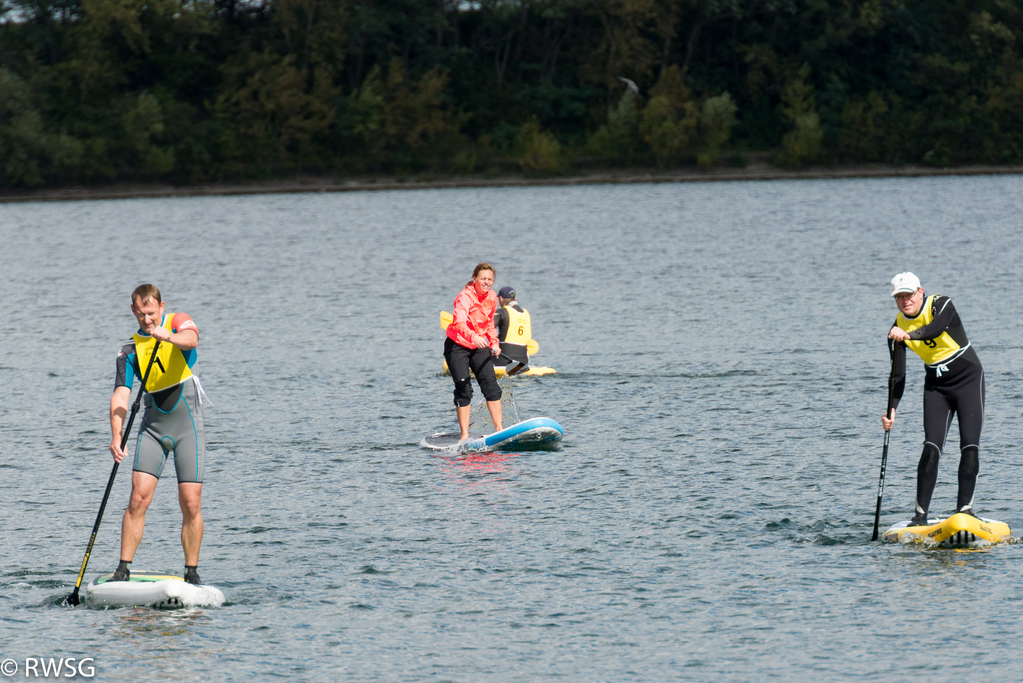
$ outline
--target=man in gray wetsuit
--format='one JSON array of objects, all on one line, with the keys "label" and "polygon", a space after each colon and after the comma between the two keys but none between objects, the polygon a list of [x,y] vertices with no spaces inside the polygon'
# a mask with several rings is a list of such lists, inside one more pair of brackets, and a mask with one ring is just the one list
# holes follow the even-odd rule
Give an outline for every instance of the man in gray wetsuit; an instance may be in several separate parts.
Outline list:
[{"label": "man in gray wetsuit", "polygon": [[145,408],[133,463],[131,498],[122,521],[121,561],[111,580],[130,580],[130,564],[143,535],[145,516],[168,456],[173,452],[178,484],[178,497],[183,516],[181,539],[185,557],[185,580],[195,584],[200,583],[197,567],[203,532],[201,494],[204,471],[204,421],[201,386],[192,371],[196,358],[198,328],[186,313],[166,313],[159,290],[154,285],[141,285],[132,293],[132,310],[140,328],[122,348],[117,359],[115,388],[110,402],[111,454],[118,464],[127,456],[120,446],[122,431],[135,378],[143,379],[145,368],[151,367],[144,391]]}]

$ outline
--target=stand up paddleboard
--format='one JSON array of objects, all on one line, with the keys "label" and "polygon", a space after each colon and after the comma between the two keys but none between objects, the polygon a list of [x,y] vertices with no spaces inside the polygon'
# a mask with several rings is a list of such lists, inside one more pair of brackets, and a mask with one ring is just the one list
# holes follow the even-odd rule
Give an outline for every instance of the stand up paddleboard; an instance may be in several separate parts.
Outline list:
[{"label": "stand up paddleboard", "polygon": [[552,448],[560,442],[563,436],[563,428],[555,421],[544,416],[524,421],[490,435],[464,441],[460,443],[458,433],[438,433],[427,437],[421,442],[421,446],[428,449],[462,453],[480,452],[496,450],[540,450]]},{"label": "stand up paddleboard", "polygon": [[113,574],[102,575],[93,580],[86,588],[89,605],[99,607],[145,606],[161,609],[173,609],[196,606],[220,606],[225,600],[224,594],[218,589],[212,586],[187,583],[180,577],[153,572],[133,571],[129,581],[110,581]]},{"label": "stand up paddleboard", "polygon": [[916,542],[946,548],[960,548],[981,547],[1007,541],[1011,535],[1010,527],[1005,522],[983,518],[978,518],[962,513],[957,513],[946,519],[928,519],[928,525],[910,526],[909,520],[897,523],[884,532],[883,540],[887,542]]}]

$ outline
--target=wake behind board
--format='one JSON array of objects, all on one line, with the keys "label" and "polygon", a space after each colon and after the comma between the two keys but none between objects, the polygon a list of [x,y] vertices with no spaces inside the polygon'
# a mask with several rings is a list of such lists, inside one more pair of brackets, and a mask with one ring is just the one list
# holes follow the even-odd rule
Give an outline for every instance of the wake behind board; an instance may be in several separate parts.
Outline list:
[{"label": "wake behind board", "polygon": [[460,453],[467,453],[497,450],[540,450],[552,448],[560,442],[563,436],[563,429],[556,421],[545,417],[529,419],[490,435],[459,442],[458,433],[439,433],[424,438],[420,445],[425,448]]},{"label": "wake behind board", "polygon": [[99,607],[145,606],[161,609],[173,609],[196,606],[220,606],[225,600],[224,594],[216,587],[205,585],[194,585],[186,582],[180,577],[153,572],[133,571],[129,581],[109,581],[114,574],[107,574],[95,578],[86,588],[89,605]]},{"label": "wake behind board", "polygon": [[979,519],[963,513],[957,513],[946,519],[928,519],[928,525],[910,526],[909,520],[897,523],[884,532],[883,540],[887,542],[914,542],[946,548],[968,548],[981,547],[1007,541],[1011,536],[1010,528],[1005,522],[983,518]]}]

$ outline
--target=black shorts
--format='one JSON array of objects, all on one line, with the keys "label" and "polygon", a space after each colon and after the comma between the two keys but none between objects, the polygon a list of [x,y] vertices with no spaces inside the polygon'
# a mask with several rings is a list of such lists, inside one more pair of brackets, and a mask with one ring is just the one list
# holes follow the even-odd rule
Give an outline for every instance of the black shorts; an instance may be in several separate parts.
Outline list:
[{"label": "black shorts", "polygon": [[455,343],[451,338],[446,338],[444,346],[444,355],[454,382],[454,404],[459,407],[469,406],[472,398],[471,373],[476,376],[480,389],[487,401],[496,401],[501,399],[502,391],[496,380],[493,364],[493,357],[490,348],[467,348]]}]

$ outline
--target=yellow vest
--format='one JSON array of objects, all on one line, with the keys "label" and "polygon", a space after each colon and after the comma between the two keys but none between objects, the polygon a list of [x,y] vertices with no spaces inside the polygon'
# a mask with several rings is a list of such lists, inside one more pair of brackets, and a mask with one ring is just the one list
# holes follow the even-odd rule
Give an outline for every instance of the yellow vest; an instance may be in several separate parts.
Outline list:
[{"label": "yellow vest", "polygon": [[[906,346],[915,353],[928,365],[936,365],[948,359],[959,351],[961,347],[954,341],[946,330],[940,336],[930,340],[911,340],[905,342]],[[911,332],[928,324],[933,320],[932,303],[935,295],[931,295],[925,301],[918,315],[912,319],[908,319],[900,312],[897,317],[896,325],[907,332]]]},{"label": "yellow vest", "polygon": [[509,317],[509,324],[504,342],[523,346],[527,346],[532,337],[530,317],[527,311],[523,310],[520,312],[510,304],[503,307]]},{"label": "yellow vest", "polygon": [[[169,342],[162,342],[149,375],[145,390],[151,393],[177,385],[191,377],[192,373],[181,350]],[[131,336],[135,342],[136,355],[140,371],[144,374],[157,341],[152,337],[136,333]],[[170,331],[174,314],[170,313],[165,315],[161,326]]]}]

